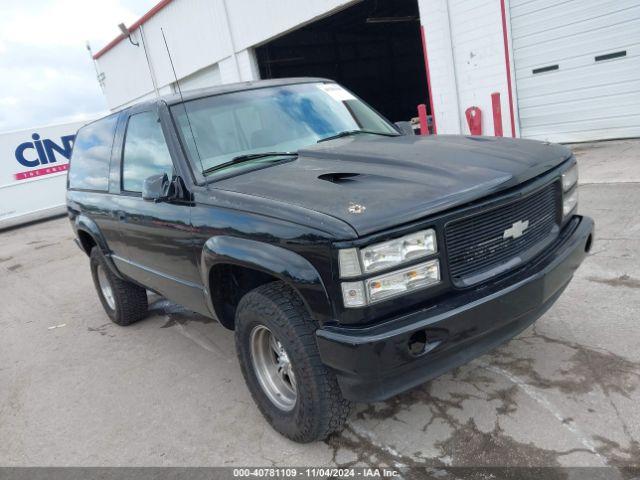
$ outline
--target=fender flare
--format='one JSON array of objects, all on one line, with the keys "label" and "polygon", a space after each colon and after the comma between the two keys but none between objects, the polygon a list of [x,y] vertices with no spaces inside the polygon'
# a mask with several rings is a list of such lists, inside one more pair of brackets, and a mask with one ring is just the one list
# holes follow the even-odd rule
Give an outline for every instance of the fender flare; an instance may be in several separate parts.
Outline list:
[{"label": "fender flare", "polygon": [[[123,278],[121,274],[116,267],[111,257],[111,253],[100,229],[95,221],[85,215],[80,214],[75,219],[74,226],[77,233],[81,231],[91,236],[95,243],[101,250],[108,265],[114,274],[119,278]],[[91,252],[86,252],[88,256]]]},{"label": "fender flare", "polygon": [[245,267],[266,273],[285,282],[299,294],[313,318],[321,324],[331,319],[332,310],[326,288],[317,270],[308,260],[293,251],[274,245],[258,241],[222,235],[209,238],[204,245],[201,256],[201,272],[203,284],[207,293],[207,301],[212,312],[215,311],[209,286],[209,276],[213,267],[220,264],[228,264]]}]

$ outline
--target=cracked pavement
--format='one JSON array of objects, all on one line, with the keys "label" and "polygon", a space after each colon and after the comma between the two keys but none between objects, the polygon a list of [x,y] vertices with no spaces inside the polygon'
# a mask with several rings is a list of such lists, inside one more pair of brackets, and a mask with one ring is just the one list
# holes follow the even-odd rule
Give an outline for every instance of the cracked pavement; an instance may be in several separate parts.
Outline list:
[{"label": "cracked pavement", "polygon": [[261,417],[245,387],[235,355],[232,333],[212,321],[152,295],[150,317],[126,329],[110,323],[103,312],[91,281],[87,259],[73,243],[67,219],[58,219],[0,233],[0,433],[0,466],[244,466],[401,465],[439,468],[449,466],[640,466],[640,359],[638,319],[640,312],[640,140],[574,145],[581,166],[580,211],[596,219],[596,239],[592,251],[558,302],[532,327],[494,351],[419,388],[382,403],[356,406],[344,433],[312,445],[297,445],[277,435]]}]

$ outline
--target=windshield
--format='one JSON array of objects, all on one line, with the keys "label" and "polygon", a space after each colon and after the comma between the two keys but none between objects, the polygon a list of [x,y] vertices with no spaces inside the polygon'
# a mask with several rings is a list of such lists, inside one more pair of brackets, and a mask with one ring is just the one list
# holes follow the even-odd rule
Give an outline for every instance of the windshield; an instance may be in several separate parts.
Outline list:
[{"label": "windshield", "polygon": [[[172,106],[172,112],[194,168],[201,172],[214,171],[216,166],[229,163],[235,158],[256,153],[271,152],[295,152],[299,149],[345,131],[362,130],[388,135],[397,134],[393,126],[370,107],[337,84],[329,83],[305,83],[242,91],[202,98]],[[228,168],[243,168],[244,163],[236,165],[231,163]],[[188,111],[188,121],[184,111]]]}]

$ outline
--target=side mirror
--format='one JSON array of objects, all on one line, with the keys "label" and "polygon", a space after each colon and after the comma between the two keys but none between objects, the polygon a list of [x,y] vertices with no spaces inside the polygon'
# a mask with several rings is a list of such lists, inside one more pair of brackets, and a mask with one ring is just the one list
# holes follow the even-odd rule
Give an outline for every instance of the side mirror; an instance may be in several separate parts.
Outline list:
[{"label": "side mirror", "polygon": [[398,121],[400,122],[395,122],[396,127],[401,131],[403,135],[415,135],[415,132],[413,128],[411,123],[407,121]]},{"label": "side mirror", "polygon": [[160,202],[168,199],[170,195],[171,185],[167,174],[163,173],[150,176],[144,180],[142,190],[142,198],[147,201]]}]

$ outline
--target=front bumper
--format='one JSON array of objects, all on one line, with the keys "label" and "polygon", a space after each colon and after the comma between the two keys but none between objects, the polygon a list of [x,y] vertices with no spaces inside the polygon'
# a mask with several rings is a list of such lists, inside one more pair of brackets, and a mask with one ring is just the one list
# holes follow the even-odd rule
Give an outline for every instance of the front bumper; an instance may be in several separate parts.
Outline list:
[{"label": "front bumper", "polygon": [[[574,272],[584,259],[591,245],[594,225],[589,217],[574,216],[555,243],[543,255],[513,274],[477,288],[462,291],[437,304],[378,325],[360,328],[327,326],[315,332],[322,361],[336,372],[343,395],[350,400],[365,402],[381,401],[430,380],[479,356],[507,341],[529,326],[550,308],[570,281]],[[417,356],[411,354],[407,345],[422,332],[426,333],[427,343],[424,354]]]}]

